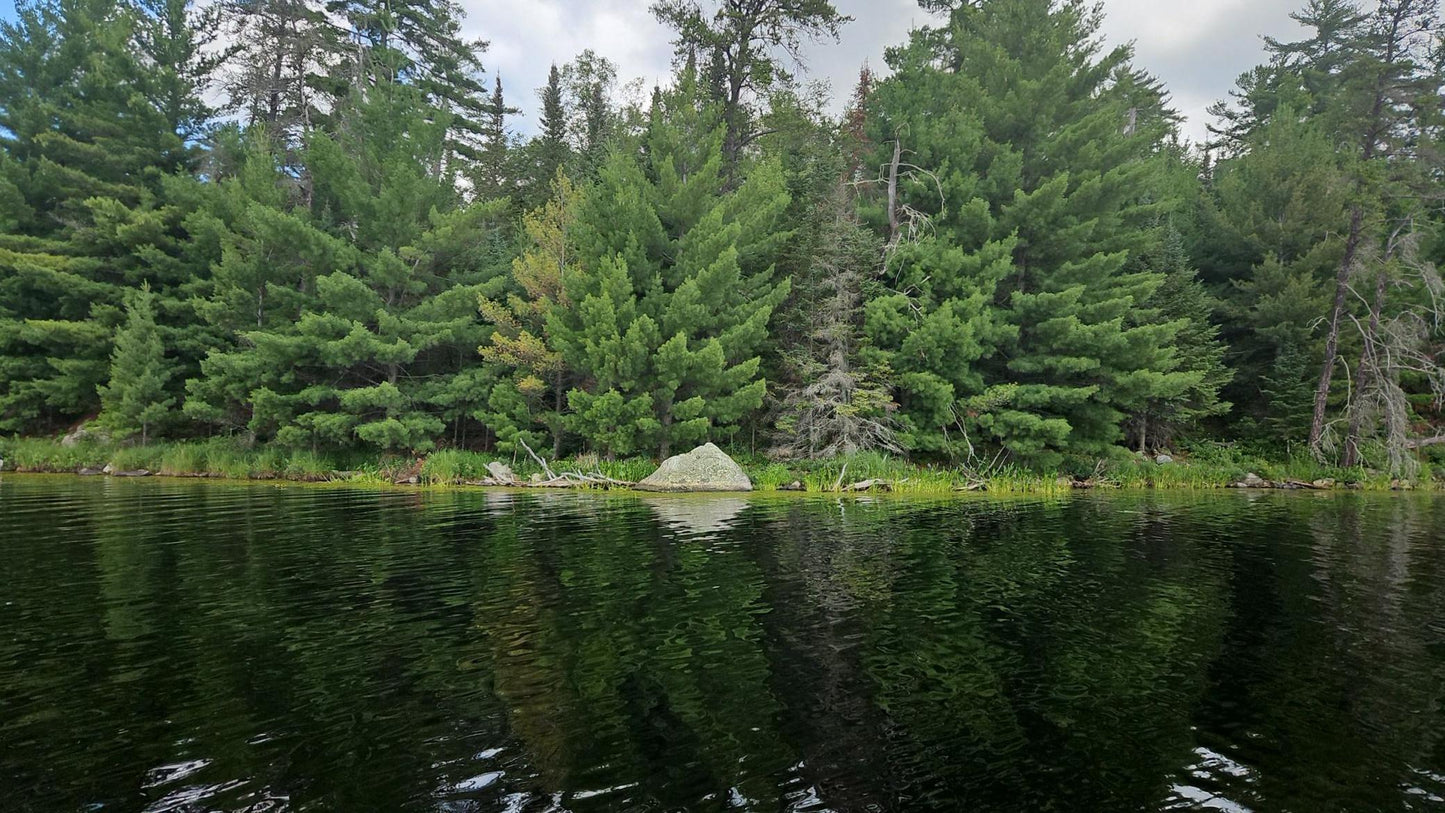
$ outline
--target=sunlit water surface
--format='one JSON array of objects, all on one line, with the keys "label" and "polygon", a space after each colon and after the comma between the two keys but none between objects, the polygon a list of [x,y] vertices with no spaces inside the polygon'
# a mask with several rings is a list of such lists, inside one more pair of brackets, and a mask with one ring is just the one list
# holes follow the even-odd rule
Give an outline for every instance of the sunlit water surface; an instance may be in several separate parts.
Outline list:
[{"label": "sunlit water surface", "polygon": [[1427,497],[1318,494],[1092,495],[1063,500],[764,499],[394,491],[4,475],[0,480],[0,810],[172,811],[1053,810],[1377,811],[1445,809],[1445,502]]}]

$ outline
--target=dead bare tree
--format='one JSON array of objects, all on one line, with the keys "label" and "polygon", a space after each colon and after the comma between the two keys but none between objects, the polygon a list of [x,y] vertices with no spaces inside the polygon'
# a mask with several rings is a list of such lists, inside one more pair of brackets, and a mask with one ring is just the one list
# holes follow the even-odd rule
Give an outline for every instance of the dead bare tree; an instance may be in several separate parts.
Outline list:
[{"label": "dead bare tree", "polygon": [[933,173],[917,165],[903,161],[905,153],[901,132],[894,135],[892,158],[882,169],[878,177],[853,182],[854,186],[885,184],[887,197],[886,210],[889,227],[889,232],[886,249],[890,251],[906,239],[914,240],[931,226],[931,217],[902,201],[900,194],[900,181],[926,179],[931,181],[938,194],[940,208],[945,203],[945,196],[941,180]]},{"label": "dead bare tree", "polygon": [[806,384],[784,398],[784,425],[791,429],[789,440],[775,450],[782,456],[828,457],[878,449],[901,453],[889,417],[895,407],[885,385],[855,365],[862,285],[866,277],[877,272],[881,259],[877,241],[856,219],[847,185],[841,183],[828,202],[814,263],[824,294],[807,349],[794,360]]},{"label": "dead bare tree", "polygon": [[[1436,268],[1419,257],[1419,235],[1411,218],[1398,223],[1388,239],[1383,256],[1376,259],[1363,255],[1364,263],[1373,267],[1372,287],[1367,298],[1351,285],[1349,293],[1367,303],[1366,319],[1350,318],[1361,338],[1361,355],[1345,412],[1348,423],[1341,463],[1351,467],[1364,462],[1366,441],[1373,440],[1380,445],[1384,463],[1394,475],[1411,476],[1417,473],[1419,465],[1413,451],[1433,443],[1433,439],[1415,438],[1412,406],[1402,381],[1407,375],[1425,383],[1438,406],[1445,401],[1445,368],[1433,338],[1445,321],[1445,284]],[[1390,293],[1401,293],[1401,303],[1391,307]],[[1326,448],[1333,445],[1327,431],[1322,436]]]}]

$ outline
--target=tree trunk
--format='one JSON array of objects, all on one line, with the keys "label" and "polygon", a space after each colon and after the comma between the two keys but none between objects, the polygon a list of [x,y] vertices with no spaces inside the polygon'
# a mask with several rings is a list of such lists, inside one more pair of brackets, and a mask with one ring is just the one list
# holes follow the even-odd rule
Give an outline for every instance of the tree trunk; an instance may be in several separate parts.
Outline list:
[{"label": "tree trunk", "polygon": [[[1366,332],[1359,362],[1355,400],[1363,398],[1381,372],[1379,368],[1379,356],[1376,346],[1383,306],[1387,290],[1386,270],[1382,267],[1378,273]],[[1363,428],[1364,415],[1360,408],[1352,408],[1348,433],[1346,440],[1342,465],[1347,468],[1360,464],[1359,444]]]},{"label": "tree trunk", "polygon": [[1357,253],[1363,230],[1363,208],[1357,203],[1352,209],[1350,227],[1344,253],[1337,271],[1335,293],[1327,335],[1325,353],[1315,394],[1309,444],[1312,453],[1319,457],[1325,421],[1329,393],[1335,364],[1338,357],[1338,340],[1347,297],[1349,274]]},{"label": "tree trunk", "polygon": [[725,188],[729,190],[736,188],[739,164],[744,141],[744,129],[747,117],[741,101],[747,85],[746,66],[741,64],[742,50],[752,35],[755,24],[748,24],[738,34],[740,40],[738,53],[729,53],[727,98],[724,103],[724,115],[725,131],[723,148],[725,161]]},{"label": "tree trunk", "polygon": [[[1355,188],[1357,198],[1351,209],[1350,227],[1343,257],[1336,276],[1336,288],[1327,337],[1326,350],[1316,391],[1309,442],[1311,452],[1319,458],[1327,407],[1328,396],[1338,352],[1338,337],[1347,295],[1349,274],[1357,254],[1363,232],[1365,181],[1363,176],[1357,176]],[[1389,71],[1396,68],[1402,45],[1402,29],[1410,15],[1415,12],[1416,6],[1407,0],[1389,9],[1385,47],[1375,79],[1371,108],[1360,144],[1362,165],[1368,165],[1376,155],[1381,137],[1388,129],[1385,120],[1389,87]]]},{"label": "tree trunk", "polygon": [[[281,99],[281,80],[285,56],[278,51],[273,66],[270,91],[268,98],[268,107],[265,117],[267,124],[275,124],[280,117]],[[275,133],[269,133],[271,137],[275,138]]]},{"label": "tree trunk", "polygon": [[889,235],[888,242],[890,246],[895,245],[899,237],[900,223],[897,206],[898,192],[898,178],[901,159],[901,138],[895,138],[893,157],[890,165],[887,192],[887,213],[889,224]]},{"label": "tree trunk", "polygon": [[561,421],[563,406],[563,374],[559,369],[554,384],[555,395],[554,393],[555,415],[553,429],[554,438],[553,453],[553,460],[561,459],[563,440]]},{"label": "tree trunk", "polygon": [[673,419],[671,412],[671,405],[669,404],[667,413],[663,416],[661,421],[663,432],[659,448],[660,460],[666,460],[670,455],[670,446],[671,440],[669,432]]}]

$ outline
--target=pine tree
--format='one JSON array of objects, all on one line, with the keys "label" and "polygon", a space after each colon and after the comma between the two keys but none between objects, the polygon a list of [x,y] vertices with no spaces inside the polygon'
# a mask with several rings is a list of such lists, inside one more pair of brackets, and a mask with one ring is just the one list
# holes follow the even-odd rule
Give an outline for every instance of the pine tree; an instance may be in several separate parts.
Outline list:
[{"label": "pine tree", "polygon": [[611,99],[617,79],[617,69],[615,63],[587,49],[562,69],[562,79],[565,92],[565,108],[572,113],[568,127],[571,143],[577,159],[571,174],[579,178],[592,179],[604,161],[617,124],[618,114],[613,108]]},{"label": "pine tree", "polygon": [[867,90],[856,94],[841,126],[819,111],[814,100],[788,92],[774,93],[760,124],[774,133],[758,150],[765,160],[778,160],[784,171],[791,202],[784,216],[790,233],[778,260],[778,271],[792,279],[791,293],[774,320],[764,355],[764,372],[770,383],[769,411],[759,415],[752,437],[766,438],[777,453],[817,457],[876,448],[897,449],[893,431],[893,404],[886,366],[861,358],[864,298],[882,269],[883,246],[856,215],[856,186],[866,135],[856,126],[866,121]]},{"label": "pine tree", "polygon": [[62,244],[6,239],[0,247],[0,430],[20,432],[53,429],[93,412],[97,408],[96,387],[106,379],[111,325],[119,314],[104,304],[115,295],[114,287],[98,280],[103,272],[97,260],[73,254]]},{"label": "pine tree", "polygon": [[450,428],[455,438],[486,401],[486,380],[466,364],[486,334],[476,315],[477,297],[496,294],[486,283],[498,276],[502,205],[484,205],[455,209],[456,191],[430,173],[447,140],[445,126],[431,118],[425,98],[408,86],[383,83],[355,95],[338,114],[346,121],[336,136],[313,136],[304,157],[314,188],[304,207],[278,193],[274,168],[257,161],[230,185],[245,207],[225,236],[226,252],[216,271],[216,292],[205,312],[219,325],[235,330],[236,343],[207,356],[200,377],[189,383],[189,414],[292,447],[366,445],[391,452],[432,449]]},{"label": "pine tree", "polygon": [[215,113],[205,99],[220,66],[230,53],[230,49],[216,47],[221,25],[221,8],[217,5],[198,6],[191,0],[137,0],[136,6],[140,12],[136,33],[136,47],[145,65],[149,96],[165,121],[167,130],[180,138],[183,149],[189,151],[205,137],[213,122]]},{"label": "pine tree", "polygon": [[330,105],[330,85],[327,77],[334,70],[342,47],[336,26],[328,19],[324,8],[313,0],[224,0],[221,8],[228,41],[235,45],[222,80],[226,111],[239,113],[246,125],[264,127],[264,132],[280,149],[284,163],[290,164],[301,147],[307,130],[324,120]]},{"label": "pine tree", "polygon": [[1167,229],[1159,256],[1146,258],[1146,264],[1166,273],[1165,279],[1147,304],[1147,310],[1154,312],[1158,321],[1180,325],[1173,341],[1180,361],[1175,371],[1188,377],[1188,387],[1161,397],[1150,398],[1131,414],[1127,427],[1129,445],[1142,453],[1168,447],[1182,432],[1198,428],[1201,421],[1227,413],[1232,405],[1220,397],[1221,390],[1230,383],[1233,373],[1224,362],[1225,346],[1213,321],[1219,304],[1198,280],[1195,270],[1189,267],[1181,235],[1172,226]]},{"label": "pine tree", "polygon": [[817,291],[799,311],[811,317],[799,344],[781,351],[786,366],[791,368],[793,382],[784,394],[777,420],[778,450],[786,455],[824,458],[877,449],[900,451],[891,414],[896,407],[887,386],[888,367],[861,359],[863,292],[881,263],[882,247],[875,234],[856,219],[853,197],[840,177],[831,196],[818,204],[817,240],[813,242],[808,280]]},{"label": "pine tree", "polygon": [[338,65],[333,70],[339,89],[372,82],[406,84],[420,91],[446,132],[444,148],[434,169],[437,178],[461,176],[465,167],[481,160],[487,145],[488,94],[482,79],[481,57],[487,43],[461,38],[462,6],[450,0],[403,0],[328,0],[327,11],[343,16],[349,22],[353,40],[364,44],[364,48],[348,47],[338,55]]},{"label": "pine tree", "polygon": [[102,410],[98,420],[114,437],[123,439],[139,434],[142,445],[147,443],[152,433],[169,417],[176,400],[168,395],[168,383],[172,374],[154,314],[155,297],[147,286],[128,291],[126,299],[126,323],[116,334],[107,383],[99,389]]},{"label": "pine tree", "polygon": [[1219,294],[1225,318],[1221,335],[1228,342],[1235,377],[1225,394],[1251,435],[1280,444],[1307,438],[1308,420],[1302,427],[1293,417],[1310,411],[1310,386],[1292,377],[1306,372],[1299,360],[1317,357],[1323,350],[1319,315],[1326,311],[1325,286],[1343,250],[1336,225],[1347,218],[1340,168],[1332,140],[1319,126],[1289,113],[1272,119],[1241,141],[1242,153],[1219,163],[1214,172],[1214,182],[1201,215],[1203,236],[1193,250],[1203,280]]},{"label": "pine tree", "polygon": [[516,189],[516,179],[513,173],[512,137],[507,127],[506,117],[520,111],[506,105],[501,78],[497,77],[486,110],[483,131],[483,145],[474,167],[472,178],[474,192],[479,199],[510,199]]},{"label": "pine tree", "polygon": [[561,457],[565,435],[566,403],[570,372],[561,355],[549,342],[546,323],[554,310],[570,305],[565,293],[569,277],[580,274],[573,244],[580,192],[559,168],[551,185],[552,199],[523,218],[523,229],[531,245],[512,263],[512,288],[505,301],[481,300],[481,316],[495,327],[489,343],[479,349],[483,358],[505,370],[506,377],[490,390],[487,424],[498,434],[502,451],[517,451],[518,441],[535,448],[544,440],[533,429],[538,426],[546,428],[554,458]]},{"label": "pine tree", "polygon": [[766,338],[771,314],[788,292],[788,283],[774,280],[774,259],[786,235],[778,221],[789,200],[777,165],[756,166],[736,192],[726,193],[721,145],[724,133],[711,109],[698,103],[694,78],[684,74],[679,89],[659,98],[652,110],[641,151],[614,153],[604,166],[598,184],[584,198],[578,218],[578,253],[585,272],[569,277],[564,290],[571,307],[555,309],[547,324],[553,345],[584,383],[569,393],[572,429],[602,451],[616,455],[654,448],[660,455],[709,437],[724,439],[732,427],[762,404],[765,388],[757,353]]},{"label": "pine tree", "polygon": [[564,104],[560,72],[554,63],[549,72],[548,83],[538,94],[542,103],[541,130],[538,139],[541,147],[539,155],[535,178],[541,185],[549,183],[565,165],[569,157],[567,138],[567,115]]},{"label": "pine tree", "polygon": [[[204,77],[194,41],[186,34],[188,7],[172,2],[154,13],[110,0],[55,0],[20,5],[15,22],[0,23],[0,150],[4,155],[0,195],[9,196],[7,232],[0,239],[0,427],[34,429],[69,423],[97,409],[97,386],[106,379],[110,335],[122,319],[123,288],[147,277],[148,268],[166,264],[175,248],[180,211],[161,202],[179,172],[189,171],[194,153],[183,138],[194,134],[204,109],[196,99]],[[156,282],[163,287],[190,277],[170,268]]]},{"label": "pine tree", "polygon": [[35,230],[52,234],[64,220],[83,218],[82,206],[89,197],[111,197],[133,206],[155,187],[162,175],[184,166],[185,145],[155,101],[148,66],[143,65],[134,42],[141,21],[129,7],[110,0],[57,0],[18,7],[18,21],[0,23],[0,100],[0,134],[8,154],[29,168],[28,187],[23,190],[36,215]]},{"label": "pine tree", "polygon": [[[1438,97],[1440,82],[1433,40],[1440,24],[1437,0],[1382,0],[1354,41],[1360,55],[1339,88],[1340,101],[1334,106],[1335,131],[1354,146],[1349,154],[1353,188],[1344,246],[1335,279],[1333,300],[1325,335],[1325,347],[1314,398],[1309,443],[1312,451],[1319,455],[1324,447],[1327,415],[1343,329],[1353,300],[1352,275],[1361,256],[1382,251],[1392,219],[1379,213],[1401,195],[1421,194],[1402,182],[1392,169],[1413,164],[1408,158],[1417,140],[1420,110],[1430,108],[1416,103],[1417,99]],[[1424,186],[1433,194],[1433,180]]]},{"label": "pine tree", "polygon": [[[997,441],[1017,456],[1045,465],[1056,465],[1062,452],[1100,455],[1121,438],[1125,414],[1152,399],[1174,397],[1191,385],[1171,345],[1182,324],[1158,319],[1146,305],[1165,279],[1158,270],[1130,265],[1131,257],[1145,256],[1161,237],[1155,224],[1168,203],[1161,197],[1158,149],[1168,135],[1168,117],[1140,115],[1139,94],[1151,85],[1129,67],[1126,47],[1100,54],[1096,43],[1097,15],[1080,4],[1033,0],[996,0],[952,6],[945,26],[915,33],[907,45],[888,53],[895,75],[879,85],[874,140],[886,149],[884,184],[893,189],[878,217],[894,241],[906,240],[910,231],[933,236],[897,251],[890,265],[893,293],[870,302],[871,333],[880,348],[892,354],[914,447],[955,453],[980,440]],[[1157,95],[1147,108],[1165,109]]]},{"label": "pine tree", "polygon": [[[1268,39],[1269,62],[1242,77],[1232,105],[1220,104],[1214,110],[1224,121],[1230,151],[1219,167],[1222,180],[1235,179],[1233,190],[1220,186],[1221,219],[1256,226],[1258,234],[1274,238],[1250,257],[1259,284],[1241,285],[1240,293],[1266,292],[1265,306],[1318,329],[1305,332],[1251,317],[1244,302],[1241,323],[1262,325],[1260,336],[1294,333],[1289,347],[1251,346],[1241,380],[1266,384],[1274,402],[1260,423],[1277,427],[1292,425],[1277,419],[1296,410],[1277,401],[1300,390],[1291,377],[1300,357],[1318,357],[1308,436],[1311,449],[1318,457],[1338,448],[1330,412],[1360,392],[1360,387],[1338,385],[1342,361],[1359,353],[1363,363],[1368,357],[1374,331],[1354,326],[1389,323],[1390,315],[1378,313],[1372,293],[1385,276],[1394,238],[1413,232],[1434,195],[1436,158],[1425,134],[1437,127],[1440,66],[1428,43],[1440,24],[1436,0],[1382,0],[1362,8],[1345,0],[1313,0],[1294,16],[1308,34],[1294,43]],[[1303,313],[1270,291],[1289,291],[1318,310]],[[1346,439],[1343,461],[1355,463],[1357,445]],[[1316,294],[1323,283],[1333,296],[1321,305]]]},{"label": "pine tree", "polygon": [[1291,116],[1313,118],[1335,108],[1343,79],[1354,70],[1362,30],[1369,17],[1351,0],[1309,0],[1303,9],[1291,14],[1291,18],[1312,34],[1299,42],[1282,42],[1271,37],[1264,37],[1270,61],[1242,74],[1230,94],[1232,102],[1218,102],[1208,111],[1219,121],[1209,129],[1218,139],[1226,157],[1238,156],[1249,149],[1248,142],[1271,122]]}]

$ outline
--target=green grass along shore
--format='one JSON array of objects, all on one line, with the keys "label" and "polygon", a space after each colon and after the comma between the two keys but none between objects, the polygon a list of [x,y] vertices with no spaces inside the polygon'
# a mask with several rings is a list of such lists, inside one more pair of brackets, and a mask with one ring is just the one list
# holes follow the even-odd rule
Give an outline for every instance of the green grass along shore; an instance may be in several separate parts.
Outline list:
[{"label": "green grass along shore", "polygon": [[[1082,486],[1102,488],[1196,490],[1227,488],[1253,473],[1267,481],[1302,483],[1333,481],[1334,487],[1366,490],[1437,489],[1441,483],[1426,474],[1413,481],[1403,481],[1379,472],[1321,466],[1311,460],[1269,461],[1223,446],[1206,446],[1164,464],[1125,453],[1074,472],[1033,472],[1011,465],[982,472],[943,465],[924,465],[873,452],[829,460],[780,462],[743,454],[734,455],[760,492],[794,490],[798,483],[806,492],[834,492],[860,481],[884,481],[894,493],[943,494],[969,490],[1001,494],[1051,494],[1073,491]],[[541,471],[533,460],[458,450],[441,450],[422,457],[379,458],[369,453],[320,453],[265,447],[246,449],[224,440],[165,442],[142,446],[83,443],[68,447],[50,438],[0,438],[0,456],[7,472],[72,473],[109,466],[118,471],[144,471],[163,476],[372,484],[407,482],[433,487],[465,486],[488,478],[487,463],[504,461],[524,480]],[[597,473],[614,480],[636,482],[654,471],[657,462],[643,457],[612,461],[584,456],[551,463],[553,470]]]}]

